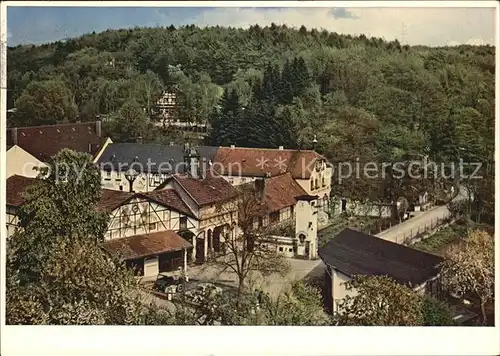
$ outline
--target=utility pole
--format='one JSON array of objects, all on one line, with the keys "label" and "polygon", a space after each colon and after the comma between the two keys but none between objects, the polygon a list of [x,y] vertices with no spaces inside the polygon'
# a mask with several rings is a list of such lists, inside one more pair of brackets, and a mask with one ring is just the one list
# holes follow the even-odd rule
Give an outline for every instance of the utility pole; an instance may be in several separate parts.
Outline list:
[{"label": "utility pole", "polygon": [[405,23],[403,22],[402,21],[401,28],[401,43],[402,45],[406,45],[407,43],[406,44],[407,27]]}]

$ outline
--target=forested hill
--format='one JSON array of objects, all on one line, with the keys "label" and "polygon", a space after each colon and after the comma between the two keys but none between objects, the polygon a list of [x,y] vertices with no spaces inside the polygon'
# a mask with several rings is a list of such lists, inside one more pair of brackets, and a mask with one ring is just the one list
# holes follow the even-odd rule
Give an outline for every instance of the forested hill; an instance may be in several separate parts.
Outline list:
[{"label": "forested hill", "polygon": [[335,160],[362,158],[393,159],[411,154],[426,154],[438,159],[491,159],[493,150],[495,48],[490,46],[466,46],[435,48],[402,46],[398,41],[388,42],[378,38],[356,37],[307,28],[294,29],[283,26],[260,27],[256,25],[246,29],[215,27],[149,28],[109,31],[39,46],[20,46],[8,49],[8,108],[16,107],[17,111],[9,120],[9,125],[27,125],[79,120],[93,120],[99,115],[110,118],[108,129],[115,140],[128,140],[140,136],[148,140],[161,141],[166,134],[152,130],[147,117],[163,89],[174,84],[182,94],[180,115],[187,120],[212,123],[212,144],[269,147],[279,146],[311,148],[315,134],[318,141],[316,149]]}]

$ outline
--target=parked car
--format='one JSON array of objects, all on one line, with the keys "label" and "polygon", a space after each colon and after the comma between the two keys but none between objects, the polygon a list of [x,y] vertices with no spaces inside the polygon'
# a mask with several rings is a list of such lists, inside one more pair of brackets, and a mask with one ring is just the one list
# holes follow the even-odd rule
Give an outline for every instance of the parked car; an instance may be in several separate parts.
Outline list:
[{"label": "parked car", "polygon": [[184,278],[177,276],[173,276],[160,273],[157,277],[154,288],[162,292],[169,293],[182,292],[184,287]]},{"label": "parked car", "polygon": [[219,287],[211,283],[201,283],[194,289],[186,292],[185,294],[188,298],[192,299],[193,302],[197,302],[201,301],[204,296],[209,295],[213,293],[218,294],[222,292],[222,288]]}]

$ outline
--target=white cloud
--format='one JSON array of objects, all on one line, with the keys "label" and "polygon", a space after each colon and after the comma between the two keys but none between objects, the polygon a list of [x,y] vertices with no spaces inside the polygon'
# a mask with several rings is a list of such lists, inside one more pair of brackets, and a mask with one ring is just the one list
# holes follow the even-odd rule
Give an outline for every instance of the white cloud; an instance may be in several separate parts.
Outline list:
[{"label": "white cloud", "polygon": [[352,8],[346,9],[356,18],[334,18],[330,8],[288,8],[282,9],[244,8],[218,8],[206,11],[192,20],[199,25],[224,25],[244,28],[257,23],[264,26],[273,23],[297,27],[304,25],[309,29],[314,28],[322,28],[340,33],[356,35],[363,33],[368,36],[382,37],[389,41],[397,38],[402,41],[404,24],[404,40],[411,45],[421,45],[441,46],[449,43],[494,44],[495,18],[495,10],[491,8]]}]

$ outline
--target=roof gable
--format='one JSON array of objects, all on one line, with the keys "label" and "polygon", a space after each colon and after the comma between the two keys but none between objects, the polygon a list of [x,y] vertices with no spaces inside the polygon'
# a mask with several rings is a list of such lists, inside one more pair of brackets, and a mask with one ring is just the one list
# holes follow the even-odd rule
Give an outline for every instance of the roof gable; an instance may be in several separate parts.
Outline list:
[{"label": "roof gable", "polygon": [[134,197],[134,193],[125,192],[121,191],[107,189],[103,188],[101,191],[101,196],[97,208],[100,211],[110,212],[127,202]]},{"label": "roof gable", "polygon": [[195,217],[195,215],[188,206],[181,198],[174,189],[164,189],[160,190],[156,190],[151,192],[145,193],[138,193],[138,195],[141,195],[160,204],[170,208],[185,215],[192,217]]},{"label": "roof gable", "polygon": [[8,128],[7,145],[17,145],[38,159],[44,162],[48,160],[62,149],[66,148],[74,150],[78,152],[84,152],[94,156],[101,150],[107,139],[100,136],[100,122],[89,122],[87,123],[78,123],[28,127]]},{"label": "roof gable", "polygon": [[22,195],[26,189],[37,181],[37,178],[30,178],[18,175],[13,175],[7,179],[6,184],[6,204],[10,206],[18,207],[22,205],[25,201]]},{"label": "roof gable", "polygon": [[291,173],[287,173],[279,176],[264,179],[265,184],[264,187],[264,197],[263,201],[266,206],[269,213],[275,212],[287,207],[294,206],[296,203],[296,196],[308,195],[305,191],[292,177]]},{"label": "roof gable", "polygon": [[[217,174],[210,169],[206,169],[204,178],[194,178],[188,174],[177,174],[172,177],[181,187],[194,201],[198,206],[202,206],[219,202],[229,199],[237,195],[237,190],[222,177]],[[168,184],[168,180],[163,184],[164,185]]]}]

